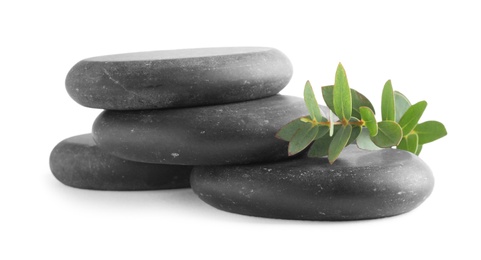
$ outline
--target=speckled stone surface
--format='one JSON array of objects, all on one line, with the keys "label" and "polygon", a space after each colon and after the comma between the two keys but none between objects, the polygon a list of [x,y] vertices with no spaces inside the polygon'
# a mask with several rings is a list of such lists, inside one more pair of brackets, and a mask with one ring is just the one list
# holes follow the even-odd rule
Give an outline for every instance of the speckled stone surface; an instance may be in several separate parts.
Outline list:
[{"label": "speckled stone surface", "polygon": [[118,158],[108,154],[98,148],[93,139],[91,134],[85,134],[66,139],[60,142],[52,151],[50,157],[50,168],[55,177],[61,182],[66,185],[78,188],[101,190],[144,190],[163,189],[184,188],[189,187],[189,177],[192,167],[142,163],[129,161]]},{"label": "speckled stone surface", "polygon": [[66,87],[69,94],[77,103],[88,107],[115,110],[129,110],[186,107],[229,103],[255,99],[271,96],[276,94],[287,85],[292,75],[292,66],[288,58],[281,52],[273,48],[257,47],[232,47],[230,48],[215,48],[172,50],[132,53],[103,56],[86,59],[79,62],[71,69],[66,78]]},{"label": "speckled stone surface", "polygon": [[261,217],[306,220],[328,220],[332,221],[370,219],[392,216],[408,212],[420,205],[431,194],[434,184],[434,180],[431,170],[421,159],[410,153],[401,150],[389,149],[374,151],[359,150],[356,145],[350,145],[342,153],[339,159],[331,166],[326,159],[301,157],[286,161],[274,163],[237,166],[205,166],[195,167],[191,176],[191,185],[195,193],[205,202],[219,209],[230,212]]},{"label": "speckled stone surface", "polygon": [[93,132],[94,138],[101,148],[119,157],[135,161],[154,163],[190,165],[209,165],[244,164],[256,162],[273,161],[287,158],[287,142],[275,138],[276,132],[284,125],[294,119],[308,114],[303,99],[297,97],[277,95],[268,98],[251,101],[221,105],[190,108],[161,110],[125,111],[105,111],[98,116],[93,125]]}]

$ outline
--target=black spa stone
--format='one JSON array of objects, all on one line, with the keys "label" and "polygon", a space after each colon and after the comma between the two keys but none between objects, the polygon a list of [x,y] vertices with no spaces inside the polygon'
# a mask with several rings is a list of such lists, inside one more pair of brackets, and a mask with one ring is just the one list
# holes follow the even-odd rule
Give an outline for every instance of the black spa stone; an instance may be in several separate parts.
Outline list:
[{"label": "black spa stone", "polygon": [[188,166],[180,166],[142,163],[124,160],[106,153],[97,146],[94,141],[91,134],[85,134],[66,139],[59,143],[52,151],[50,157],[50,167],[52,172],[57,179],[64,184],[70,186],[84,189],[107,190],[146,190],[163,189],[184,188],[189,187],[189,177],[192,167]]},{"label": "black spa stone", "polygon": [[191,185],[195,193],[205,202],[219,209],[229,212],[261,217],[304,220],[327,220],[332,221],[369,219],[387,217],[409,212],[418,206],[431,194],[434,184],[434,180],[431,170],[421,159],[410,153],[401,150],[389,149],[374,151],[359,150],[356,145],[350,145],[341,154],[340,158],[331,166],[326,159],[301,157],[285,161],[273,163],[233,166],[205,166],[195,167],[191,176]]},{"label": "black spa stone", "polygon": [[69,72],[66,79],[66,88],[71,97],[77,102],[83,106],[113,110],[129,110],[183,107],[229,103],[256,99],[271,96],[276,94],[287,85],[292,75],[292,66],[288,58],[281,52],[273,48],[259,47],[233,47],[229,48],[213,48],[155,51],[112,55],[89,58],[78,62]]},{"label": "black spa stone", "polygon": [[251,101],[220,105],[178,109],[156,110],[126,111],[104,111],[96,119],[93,126],[93,132],[94,138],[101,148],[121,158],[140,162],[187,165],[209,165],[242,164],[279,160],[288,158],[287,149],[289,143],[275,138],[276,132],[284,125],[294,119],[308,114],[303,99],[297,97],[277,95],[268,98]]}]

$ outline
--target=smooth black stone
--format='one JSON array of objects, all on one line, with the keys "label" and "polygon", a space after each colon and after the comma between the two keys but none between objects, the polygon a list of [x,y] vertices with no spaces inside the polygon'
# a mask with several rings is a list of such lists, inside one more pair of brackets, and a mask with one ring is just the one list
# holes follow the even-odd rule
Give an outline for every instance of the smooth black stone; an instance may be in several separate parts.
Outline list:
[{"label": "smooth black stone", "polygon": [[189,187],[189,177],[192,167],[188,166],[180,166],[142,163],[124,160],[106,153],[97,146],[94,141],[91,134],[85,134],[66,139],[59,143],[52,151],[50,157],[50,167],[52,172],[57,179],[64,184],[70,186],[84,189],[107,190],[147,190],[162,189],[185,188]]},{"label": "smooth black stone", "polygon": [[103,56],[86,59],[79,62],[71,69],[66,78],[66,87],[69,94],[77,103],[88,107],[115,110],[129,110],[185,107],[220,104],[250,100],[271,96],[276,94],[286,86],[292,75],[292,66],[288,58],[281,52],[273,48],[257,47],[233,47],[231,48],[216,48],[173,50],[132,53]]},{"label": "smooth black stone", "polygon": [[410,153],[401,150],[389,149],[374,151],[361,150],[354,145],[350,145],[342,153],[339,159],[331,166],[325,158],[307,158],[306,156],[275,163],[234,166],[203,166],[195,167],[191,175],[191,185],[195,193],[205,202],[219,209],[230,212],[261,217],[304,220],[328,220],[332,221],[370,219],[392,216],[408,212],[420,205],[431,194],[434,184],[434,180],[431,170],[421,159]]},{"label": "smooth black stone", "polygon": [[244,164],[256,162],[273,161],[288,158],[287,152],[288,142],[274,138],[277,131],[284,125],[294,119],[309,114],[302,99],[297,97],[277,95],[268,98],[251,101],[221,105],[190,108],[161,110],[121,111],[105,111],[98,116],[93,125],[93,132],[94,138],[101,148],[119,157],[135,161],[154,163],[190,165],[209,165]]}]

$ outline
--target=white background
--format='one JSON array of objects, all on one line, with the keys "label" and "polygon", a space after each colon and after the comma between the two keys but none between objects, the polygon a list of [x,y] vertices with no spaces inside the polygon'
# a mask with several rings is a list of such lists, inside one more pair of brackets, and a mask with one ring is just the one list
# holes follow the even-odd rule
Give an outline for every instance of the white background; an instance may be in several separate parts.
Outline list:
[{"label": "white background", "polygon": [[[11,1],[0,4],[0,44],[1,168],[0,259],[285,259],[480,259],[480,229],[479,112],[479,97],[481,65],[481,9],[475,1],[237,1],[138,1],[117,1]],[[413,102],[427,100],[429,104],[422,120],[440,120],[447,126],[448,136],[425,147],[421,156],[432,167],[436,180],[435,190],[423,205],[408,214],[379,220],[348,222],[313,222],[264,219],[231,214],[217,210],[200,201],[190,189],[167,191],[132,192],[104,192],[75,189],[62,185],[51,174],[48,163],[50,151],[58,142],[68,137],[89,132],[93,121],[101,111],[82,107],[69,98],[64,86],[65,75],[76,62],[92,56],[140,51],[219,46],[266,46],[278,48],[291,58],[295,75],[282,93],[301,96],[305,81],[309,79],[315,87],[333,83],[336,66],[341,61],[346,69],[351,87],[359,90],[371,99],[377,109],[382,88],[387,79],[392,79],[394,88],[406,94]]]}]

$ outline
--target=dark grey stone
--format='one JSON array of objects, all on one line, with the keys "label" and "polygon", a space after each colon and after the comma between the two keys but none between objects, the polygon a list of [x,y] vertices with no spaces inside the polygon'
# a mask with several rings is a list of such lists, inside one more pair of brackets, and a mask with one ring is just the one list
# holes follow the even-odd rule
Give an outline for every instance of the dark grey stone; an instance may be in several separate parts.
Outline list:
[{"label": "dark grey stone", "polygon": [[66,78],[66,87],[69,94],[77,103],[88,107],[115,110],[129,110],[186,107],[229,103],[256,99],[271,96],[276,94],[287,85],[292,75],[292,65],[286,56],[281,52],[273,48],[257,47],[237,47],[235,48],[214,48],[175,50],[132,53],[103,56],[86,59],[79,62],[71,69]]},{"label": "dark grey stone", "polygon": [[388,217],[408,212],[420,205],[431,193],[434,185],[434,180],[431,170],[421,159],[410,153],[401,150],[387,149],[376,151],[359,150],[355,145],[350,145],[341,154],[340,158],[331,166],[325,158],[313,158],[301,157],[286,161],[274,163],[234,166],[203,166],[195,167],[191,175],[191,185],[195,193],[205,202],[219,209],[230,212],[254,216],[273,218],[308,220],[355,220]]},{"label": "dark grey stone", "polygon": [[294,119],[309,114],[302,99],[297,97],[277,95],[268,98],[231,104],[179,109],[128,111],[105,111],[98,116],[93,126],[93,132],[94,138],[101,148],[116,156],[130,160],[151,163],[195,165],[246,164],[256,162],[273,161],[287,158],[287,142],[275,138],[276,132],[284,125]]},{"label": "dark grey stone", "polygon": [[50,157],[50,168],[55,177],[61,182],[66,185],[78,188],[101,190],[144,190],[163,189],[184,188],[189,187],[189,177],[192,167],[188,166],[180,166],[142,163],[124,160],[106,153],[97,146],[94,141],[91,134],[85,134],[66,139],[59,143],[52,151]]}]

